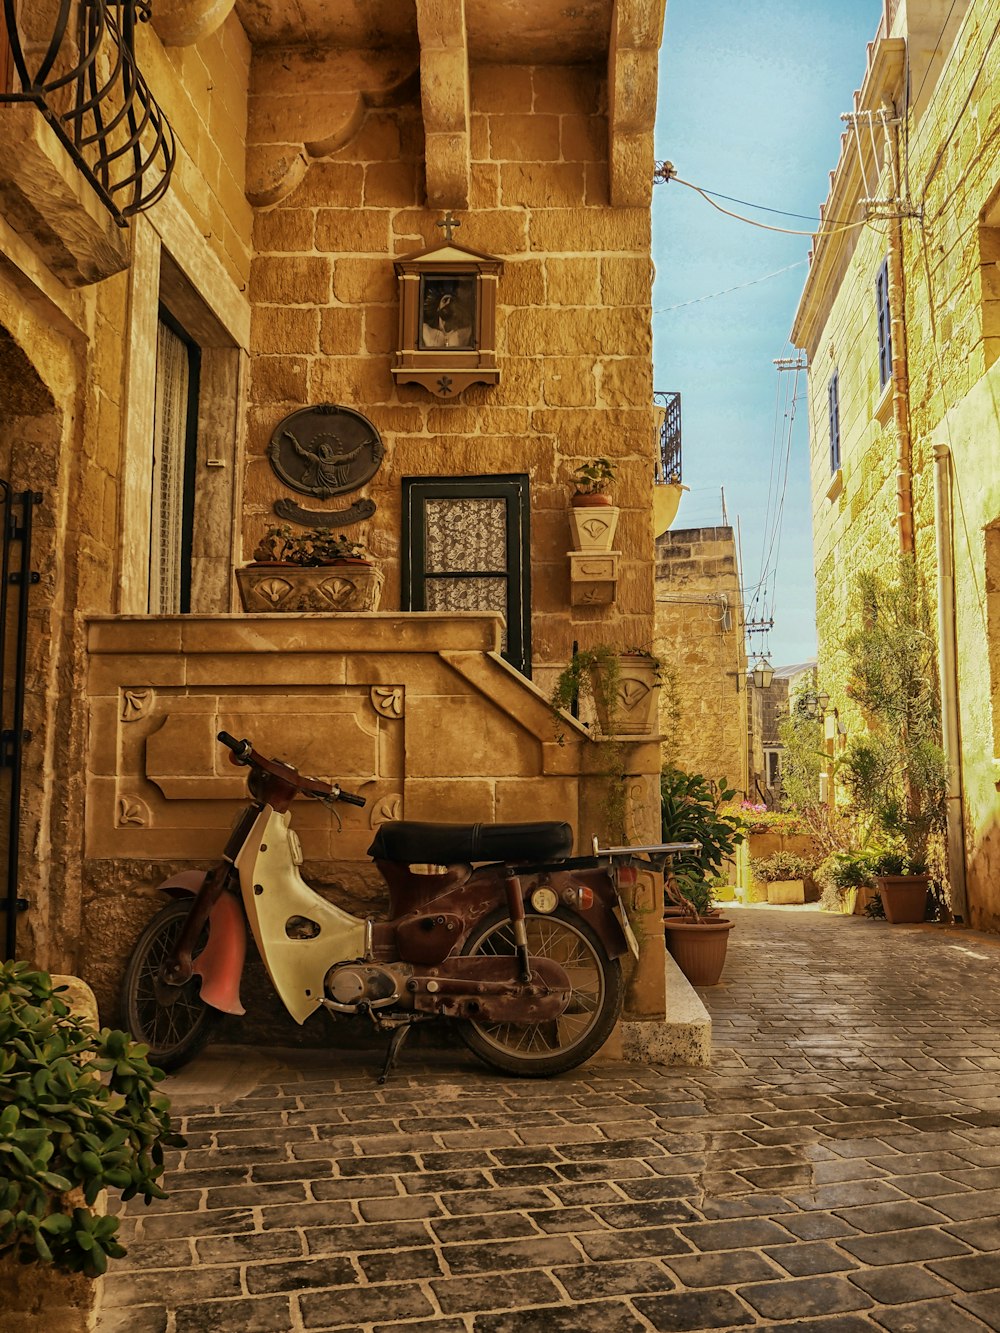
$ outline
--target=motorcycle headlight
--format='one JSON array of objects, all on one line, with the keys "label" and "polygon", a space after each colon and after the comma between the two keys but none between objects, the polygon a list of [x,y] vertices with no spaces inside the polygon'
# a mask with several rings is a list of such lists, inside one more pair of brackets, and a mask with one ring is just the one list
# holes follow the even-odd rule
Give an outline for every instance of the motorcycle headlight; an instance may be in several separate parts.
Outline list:
[{"label": "motorcycle headlight", "polygon": [[555,911],[559,901],[556,892],[549,886],[539,886],[531,893],[530,900],[533,909],[541,914],[549,914]]}]

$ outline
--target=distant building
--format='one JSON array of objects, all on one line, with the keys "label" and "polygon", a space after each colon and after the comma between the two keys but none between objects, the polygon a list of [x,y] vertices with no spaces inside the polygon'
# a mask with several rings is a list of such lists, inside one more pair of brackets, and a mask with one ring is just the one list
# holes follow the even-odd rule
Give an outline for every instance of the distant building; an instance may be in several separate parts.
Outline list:
[{"label": "distant building", "polygon": [[[747,668],[740,583],[733,528],[721,527],[668,530],[656,540],[656,653],[671,666],[669,690],[675,692],[676,728],[665,718],[668,741],[666,758],[688,771],[725,781],[741,793],[748,792]],[[661,713],[668,703],[661,698]]]},{"label": "distant building", "polygon": [[815,660],[776,668],[770,685],[765,688],[757,688],[750,683],[748,712],[750,769],[749,800],[766,804],[770,808],[779,808],[782,790],[783,746],[779,732],[781,719],[788,715],[789,701],[806,678],[814,684],[816,676]]}]

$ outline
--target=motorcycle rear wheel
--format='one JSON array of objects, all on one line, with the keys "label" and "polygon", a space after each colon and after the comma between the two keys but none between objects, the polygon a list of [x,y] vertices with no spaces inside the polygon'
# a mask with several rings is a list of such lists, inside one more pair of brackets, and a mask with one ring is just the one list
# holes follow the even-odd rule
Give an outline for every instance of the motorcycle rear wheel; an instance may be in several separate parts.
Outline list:
[{"label": "motorcycle rear wheel", "polygon": [[[217,1012],[200,1000],[200,977],[194,976],[180,988],[169,988],[171,1003],[163,1003],[157,995],[156,980],[161,963],[172,949],[187,917],[193,900],[172,900],[149,921],[139,938],[127,965],[123,984],[122,1021],[135,1040],[148,1045],[150,1063],[168,1072],[181,1067],[203,1048],[217,1019]],[[192,956],[197,957],[207,943],[208,929],[206,925],[195,946]]]},{"label": "motorcycle rear wheel", "polygon": [[[560,906],[553,914],[539,914],[527,907],[525,921],[529,955],[547,958],[560,964],[568,973],[573,987],[567,1010],[555,1021],[523,1025],[465,1020],[459,1025],[462,1038],[471,1050],[488,1065],[522,1077],[548,1077],[576,1067],[600,1049],[612,1031],[623,1005],[624,983],[620,961],[609,958],[596,932],[577,915]],[[484,919],[469,936],[461,952],[465,955],[513,955],[515,951],[513,932],[506,910],[500,909]]]}]

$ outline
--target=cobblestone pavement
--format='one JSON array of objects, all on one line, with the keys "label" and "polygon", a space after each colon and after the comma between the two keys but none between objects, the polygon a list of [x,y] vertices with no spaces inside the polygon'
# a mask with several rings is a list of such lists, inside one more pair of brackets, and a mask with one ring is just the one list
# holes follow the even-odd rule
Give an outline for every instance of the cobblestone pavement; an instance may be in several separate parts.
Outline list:
[{"label": "cobblestone pavement", "polygon": [[189,1142],[167,1176],[169,1199],[148,1209],[129,1204],[122,1224],[129,1255],[106,1281],[100,1333],[231,1333],[297,1330],[569,1333],[728,1329],[755,1325],[818,1332],[962,1333],[1000,1325],[1000,941],[941,927],[902,927],[793,909],[740,910],[723,985],[704,993],[715,1020],[716,1059],[711,1071],[616,1065],[539,1083],[496,1077],[459,1052],[403,1057],[401,1070],[381,1092],[357,1057],[241,1053],[237,1062],[205,1056],[169,1084]]}]

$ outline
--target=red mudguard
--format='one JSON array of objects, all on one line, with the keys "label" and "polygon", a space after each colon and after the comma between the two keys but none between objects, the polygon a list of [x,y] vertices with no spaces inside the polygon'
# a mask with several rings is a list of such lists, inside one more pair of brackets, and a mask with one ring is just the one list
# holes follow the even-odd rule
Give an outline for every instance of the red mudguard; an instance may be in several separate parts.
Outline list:
[{"label": "red mudguard", "polygon": [[[202,978],[200,998],[207,1004],[225,1013],[242,1016],[245,1011],[240,999],[240,983],[246,952],[246,926],[241,904],[229,892],[223,892],[211,910],[209,918],[209,938],[205,948],[195,961],[193,971]],[[158,886],[159,890],[175,898],[197,895],[206,877],[206,872],[190,871],[178,873]]]}]

